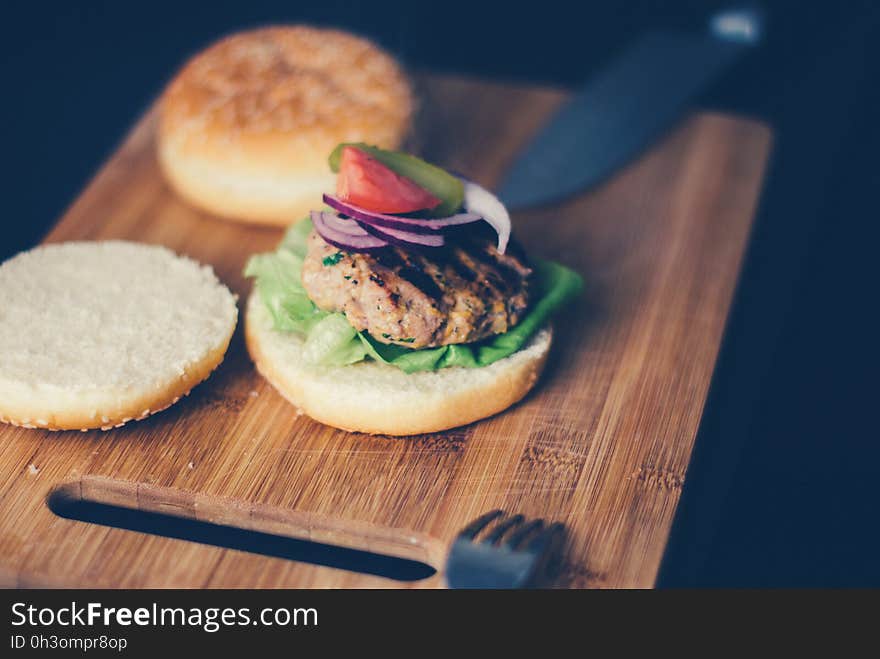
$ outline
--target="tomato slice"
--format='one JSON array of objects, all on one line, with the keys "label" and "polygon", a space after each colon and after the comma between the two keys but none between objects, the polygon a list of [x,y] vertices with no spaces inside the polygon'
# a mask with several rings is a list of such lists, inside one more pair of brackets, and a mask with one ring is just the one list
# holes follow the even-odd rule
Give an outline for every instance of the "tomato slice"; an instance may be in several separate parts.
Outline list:
[{"label": "tomato slice", "polygon": [[407,213],[434,208],[440,204],[441,200],[409,179],[398,174],[371,156],[352,146],[343,147],[337,182],[337,196],[344,201],[371,211],[383,213]]}]

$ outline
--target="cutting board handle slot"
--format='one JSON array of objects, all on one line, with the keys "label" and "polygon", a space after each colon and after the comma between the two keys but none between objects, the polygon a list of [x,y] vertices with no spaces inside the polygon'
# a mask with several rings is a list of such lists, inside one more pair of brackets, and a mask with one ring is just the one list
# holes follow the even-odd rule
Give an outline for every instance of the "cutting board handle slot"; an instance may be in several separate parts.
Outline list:
[{"label": "cutting board handle slot", "polygon": [[[426,561],[346,546],[352,544],[345,533],[340,533],[340,543],[318,542],[307,537],[309,530],[301,524],[285,524],[278,509],[274,509],[274,520],[255,515],[246,504],[239,503],[237,510],[245,514],[246,524],[235,524],[235,503],[227,500],[214,500],[208,509],[223,509],[223,520],[201,519],[194,501],[191,506],[181,505],[179,497],[194,499],[193,494],[174,488],[155,488],[144,484],[99,477],[87,477],[56,487],[45,501],[52,512],[62,518],[242,551],[278,558],[336,568],[408,582],[426,579],[436,574],[437,569]],[[135,495],[133,499],[126,499],[126,493]],[[201,513],[210,513],[203,505]],[[164,493],[172,496],[155,496]]]}]

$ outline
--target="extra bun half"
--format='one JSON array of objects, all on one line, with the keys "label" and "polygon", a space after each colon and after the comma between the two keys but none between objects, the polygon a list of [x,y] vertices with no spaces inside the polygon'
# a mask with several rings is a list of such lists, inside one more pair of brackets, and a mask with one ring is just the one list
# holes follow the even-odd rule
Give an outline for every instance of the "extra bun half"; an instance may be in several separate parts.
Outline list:
[{"label": "extra bun half", "polygon": [[246,343],[258,370],[279,392],[304,413],[320,422],[349,431],[390,435],[409,435],[439,431],[467,424],[500,412],[520,400],[536,383],[546,361],[553,334],[549,327],[538,332],[523,349],[488,366],[474,369],[455,367],[432,372],[405,373],[395,367],[373,362],[364,362],[338,367],[317,366],[307,363],[303,357],[303,341],[295,335],[274,331],[269,313],[254,290],[248,302],[245,321]]},{"label": "extra bun half", "polygon": [[18,425],[52,430],[110,428],[134,419],[140,419],[168,407],[204,379],[221,363],[236,325],[237,309],[234,296],[216,277],[211,269],[161,247],[119,241],[77,242],[47,245],[17,255],[0,266],[0,420]]},{"label": "extra bun half", "polygon": [[238,33],[221,40],[191,59],[171,83],[161,99],[158,138],[158,158],[167,179],[180,195],[198,207],[225,218],[284,227],[308,213],[322,193],[335,189],[335,175],[330,172],[327,157],[339,142],[363,141],[385,148],[398,148],[408,131],[413,104],[409,82],[394,59],[367,40],[344,32],[303,26],[279,26]]}]

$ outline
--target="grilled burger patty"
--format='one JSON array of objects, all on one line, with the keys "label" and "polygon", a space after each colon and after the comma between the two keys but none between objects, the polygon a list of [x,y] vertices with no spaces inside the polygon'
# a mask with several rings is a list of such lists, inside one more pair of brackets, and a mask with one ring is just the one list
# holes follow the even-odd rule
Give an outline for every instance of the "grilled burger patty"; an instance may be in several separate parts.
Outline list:
[{"label": "grilled burger patty", "polygon": [[529,281],[531,273],[521,249],[512,244],[504,255],[498,253],[490,236],[471,231],[466,242],[438,249],[408,250],[390,247],[371,253],[348,253],[325,242],[316,232],[312,231],[302,273],[303,285],[312,301],[322,310],[343,312],[354,328],[368,331],[377,341],[417,348],[472,342],[496,334],[504,333],[518,322],[528,305]]}]

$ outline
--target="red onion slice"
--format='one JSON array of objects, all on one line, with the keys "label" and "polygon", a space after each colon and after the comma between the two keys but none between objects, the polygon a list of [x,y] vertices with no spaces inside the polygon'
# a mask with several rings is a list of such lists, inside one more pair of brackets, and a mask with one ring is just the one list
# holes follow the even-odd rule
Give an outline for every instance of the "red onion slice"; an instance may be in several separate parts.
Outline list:
[{"label": "red onion slice", "polygon": [[358,222],[349,218],[344,218],[334,213],[324,212],[322,218],[323,222],[331,229],[352,236],[360,237],[369,236],[370,234],[364,230]]},{"label": "red onion slice", "polygon": [[388,242],[366,232],[362,235],[353,235],[332,227],[328,221],[327,216],[334,218],[335,214],[318,211],[311,211],[310,215],[314,227],[317,232],[327,243],[344,250],[351,251],[367,251],[388,246]]},{"label": "red onion slice", "polygon": [[408,247],[417,246],[437,248],[442,247],[445,243],[444,236],[440,233],[418,233],[385,227],[379,227],[363,222],[359,222],[360,226],[366,231],[380,239],[402,247]]},{"label": "red onion slice", "polygon": [[376,226],[410,232],[423,233],[437,232],[447,227],[468,224],[482,219],[480,215],[472,213],[461,213],[446,217],[433,219],[403,217],[374,212],[341,200],[337,197],[325,193],[322,198],[327,205],[342,214],[356,219],[360,222]]},{"label": "red onion slice", "polygon": [[494,228],[498,235],[497,249],[499,253],[504,254],[511,235],[511,222],[509,214],[503,204],[495,195],[476,183],[462,178],[464,186],[464,200],[463,204],[466,211],[479,215]]}]

